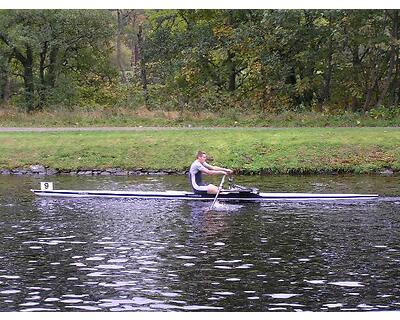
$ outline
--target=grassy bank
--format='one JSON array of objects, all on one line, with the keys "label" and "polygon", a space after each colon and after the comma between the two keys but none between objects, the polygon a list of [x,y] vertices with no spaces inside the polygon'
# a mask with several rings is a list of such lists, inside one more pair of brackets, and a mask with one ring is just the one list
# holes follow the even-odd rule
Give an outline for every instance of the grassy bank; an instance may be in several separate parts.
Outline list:
[{"label": "grassy bank", "polygon": [[298,112],[288,111],[277,114],[268,113],[243,112],[243,109],[237,110],[230,109],[220,113],[204,112],[199,113],[186,111],[182,113],[177,111],[148,110],[143,108],[134,109],[122,108],[112,108],[100,107],[84,109],[68,110],[57,109],[49,111],[43,111],[30,114],[19,111],[15,108],[0,108],[0,127],[90,127],[113,126],[119,127],[138,126],[195,127],[201,126],[216,127],[365,127],[400,126],[400,118],[399,114],[390,109],[383,108],[366,113],[355,113],[342,110],[335,113],[325,112]]},{"label": "grassy bank", "polygon": [[192,161],[197,150],[205,150],[214,159],[212,163],[229,167],[245,173],[310,173],[343,172],[365,173],[376,172],[388,168],[400,171],[400,129],[394,128],[296,128],[274,129],[251,129],[238,128],[234,129],[189,129],[157,131],[153,130],[133,132],[107,132],[103,131],[85,132],[0,132],[0,169],[9,169],[27,167],[35,163],[62,170],[120,168],[125,169],[186,170]]}]

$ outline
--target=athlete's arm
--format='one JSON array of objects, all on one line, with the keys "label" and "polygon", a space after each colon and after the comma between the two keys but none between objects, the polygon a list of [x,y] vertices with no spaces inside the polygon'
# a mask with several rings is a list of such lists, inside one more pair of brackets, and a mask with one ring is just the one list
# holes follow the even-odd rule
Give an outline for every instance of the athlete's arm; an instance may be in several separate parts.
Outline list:
[{"label": "athlete's arm", "polygon": [[222,170],[211,170],[205,167],[204,167],[200,169],[201,172],[206,174],[209,175],[223,175],[228,173]]},{"label": "athlete's arm", "polygon": [[[207,163],[203,163],[203,165],[206,169],[210,170],[219,171],[225,172],[222,174],[230,174],[234,172],[230,169],[220,167],[216,166],[212,166]],[[203,171],[201,171],[205,173],[207,172]],[[218,173],[216,174],[220,174],[222,173]],[[209,174],[211,173],[206,173]]]}]

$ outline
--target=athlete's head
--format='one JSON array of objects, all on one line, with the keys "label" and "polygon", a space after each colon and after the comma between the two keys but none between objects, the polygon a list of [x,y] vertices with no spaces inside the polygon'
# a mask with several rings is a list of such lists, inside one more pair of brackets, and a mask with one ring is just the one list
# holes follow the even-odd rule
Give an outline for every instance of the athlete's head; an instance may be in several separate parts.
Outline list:
[{"label": "athlete's head", "polygon": [[202,151],[198,151],[197,154],[196,158],[201,162],[199,163],[202,163],[206,161],[207,157],[206,153]]}]

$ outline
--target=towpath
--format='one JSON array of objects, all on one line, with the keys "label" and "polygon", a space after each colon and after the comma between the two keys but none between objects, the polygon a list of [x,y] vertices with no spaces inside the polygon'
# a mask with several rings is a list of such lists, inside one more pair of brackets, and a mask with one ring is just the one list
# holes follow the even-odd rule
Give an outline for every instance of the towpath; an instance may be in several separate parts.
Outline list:
[{"label": "towpath", "polygon": [[241,130],[246,129],[269,130],[277,130],[283,128],[259,127],[39,127],[0,127],[0,132],[43,132],[66,131],[129,131],[157,131],[180,130]]}]

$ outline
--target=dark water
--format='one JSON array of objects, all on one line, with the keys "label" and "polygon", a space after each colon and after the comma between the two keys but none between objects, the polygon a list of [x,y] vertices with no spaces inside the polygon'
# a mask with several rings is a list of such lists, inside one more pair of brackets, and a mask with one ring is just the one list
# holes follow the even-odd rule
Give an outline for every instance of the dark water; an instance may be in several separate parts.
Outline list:
[{"label": "dark water", "polygon": [[[341,176],[317,177],[239,177],[237,183],[259,187],[264,192],[299,192],[378,193],[385,196],[379,201],[351,202],[236,204],[219,205],[213,213],[206,210],[210,203],[179,201],[103,199],[50,199],[35,197],[28,189],[38,187],[40,178],[0,176],[0,311],[253,311],[339,311],[400,310],[400,218],[399,177],[345,177]],[[170,190],[187,189],[185,177],[60,177],[52,178],[57,189]]]}]

